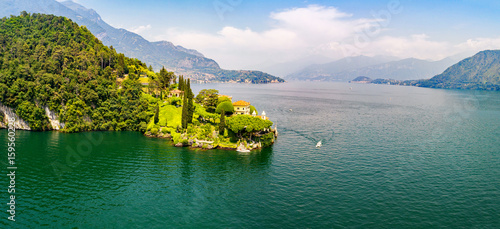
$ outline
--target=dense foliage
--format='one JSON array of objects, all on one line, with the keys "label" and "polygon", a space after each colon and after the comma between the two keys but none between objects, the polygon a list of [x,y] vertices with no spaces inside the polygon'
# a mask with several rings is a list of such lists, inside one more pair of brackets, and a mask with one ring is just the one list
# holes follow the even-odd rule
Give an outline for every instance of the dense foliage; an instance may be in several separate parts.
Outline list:
[{"label": "dense foliage", "polygon": [[200,104],[209,112],[214,112],[218,103],[218,95],[219,91],[214,89],[204,89],[200,91],[196,97],[196,103]]},{"label": "dense foliage", "polygon": [[[141,72],[136,69],[147,69],[146,65],[139,60],[127,58],[123,54],[119,54],[111,47],[106,47],[84,27],[80,27],[67,18],[50,15],[36,14],[31,15],[23,12],[20,16],[0,19],[0,101],[4,104],[15,109],[20,116],[30,123],[30,127],[34,130],[45,130],[50,128],[43,108],[47,107],[58,114],[61,121],[66,124],[63,131],[71,132],[91,130],[139,130],[141,122],[147,122],[151,116],[147,102],[141,99],[142,88],[137,79]],[[130,73],[130,78],[121,81],[121,85],[117,85],[117,78]]]},{"label": "dense foliage", "polygon": [[257,131],[263,131],[271,127],[273,123],[271,121],[262,119],[262,118],[250,116],[251,115],[237,115],[231,117],[227,119],[226,124],[227,122],[227,127],[235,133],[237,133],[240,137],[244,134],[245,134]]}]

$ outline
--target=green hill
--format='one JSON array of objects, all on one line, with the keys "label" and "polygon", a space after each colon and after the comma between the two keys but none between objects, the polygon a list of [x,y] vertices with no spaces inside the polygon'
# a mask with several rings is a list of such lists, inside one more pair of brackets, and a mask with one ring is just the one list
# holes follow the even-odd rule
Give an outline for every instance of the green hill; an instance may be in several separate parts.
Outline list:
[{"label": "green hill", "polygon": [[426,87],[443,88],[471,89],[494,90],[500,90],[500,50],[485,50],[487,51],[482,51],[471,57],[465,59],[450,67],[441,74],[434,77],[427,81],[424,81],[420,86]]},{"label": "green hill", "polygon": [[[56,114],[61,122],[65,124],[62,131],[70,132],[96,130],[140,130],[150,119],[151,113],[148,109],[148,102],[141,97],[142,92],[141,85],[135,76],[142,74],[136,69],[147,69],[146,65],[139,60],[128,58],[118,53],[111,47],[106,47],[84,27],[79,26],[66,18],[40,14],[28,14],[24,12],[20,16],[0,19],[0,102],[7,107],[13,108],[18,116],[29,123],[29,127],[33,130],[47,130],[52,128],[46,113],[47,109]],[[116,79],[128,73],[132,79],[127,79],[118,84]]]},{"label": "green hill", "polygon": [[168,41],[150,42],[139,35],[124,29],[115,28],[105,22],[97,12],[72,1],[61,2],[54,0],[0,0],[0,17],[6,17],[10,15],[17,15],[22,11],[33,13],[52,14],[58,16],[64,16],[81,25],[83,25],[107,46],[112,46],[118,51],[130,57],[137,58],[148,63],[156,70],[160,70],[163,66],[179,75],[183,75],[190,78],[194,81],[203,82],[207,81],[214,82],[226,82],[230,81],[239,82],[265,83],[274,82],[284,82],[283,79],[267,74],[258,71],[226,70],[219,67],[218,63],[195,50],[189,49],[175,45]]}]

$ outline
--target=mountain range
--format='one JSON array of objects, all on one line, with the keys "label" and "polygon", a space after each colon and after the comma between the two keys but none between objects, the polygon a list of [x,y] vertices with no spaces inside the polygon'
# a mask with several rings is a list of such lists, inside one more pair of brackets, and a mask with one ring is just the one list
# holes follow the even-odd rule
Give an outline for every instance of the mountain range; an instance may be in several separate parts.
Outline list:
[{"label": "mountain range", "polygon": [[459,61],[462,57],[458,56],[449,57],[438,61],[419,60],[415,58],[399,59],[395,57],[385,56],[376,56],[372,57],[362,56],[349,57],[324,64],[316,65],[312,65],[290,75],[285,78],[292,80],[334,81],[349,81],[359,76],[365,76],[374,79],[379,78],[399,80],[409,80],[429,78],[444,71],[449,66]]},{"label": "mountain range", "polygon": [[272,82],[284,82],[280,78],[258,71],[247,71],[225,70],[220,68],[216,61],[206,57],[202,54],[195,50],[185,48],[181,46],[177,46],[167,41],[150,42],[139,35],[124,29],[118,29],[111,26],[104,21],[96,11],[88,9],[81,5],[71,1],[61,2],[53,0],[0,0],[0,17],[7,17],[11,15],[18,15],[22,11],[33,13],[53,14],[59,16],[64,16],[72,20],[80,25],[86,26],[91,32],[107,46],[111,46],[119,52],[131,57],[137,58],[150,64],[154,69],[158,70],[163,66],[170,70],[199,81],[228,81],[261,83]]},{"label": "mountain range", "polygon": [[500,90],[500,50],[486,50],[478,53],[471,57],[467,58],[448,68],[441,74],[437,75],[425,82],[422,86],[428,87],[443,88],[470,89]]}]

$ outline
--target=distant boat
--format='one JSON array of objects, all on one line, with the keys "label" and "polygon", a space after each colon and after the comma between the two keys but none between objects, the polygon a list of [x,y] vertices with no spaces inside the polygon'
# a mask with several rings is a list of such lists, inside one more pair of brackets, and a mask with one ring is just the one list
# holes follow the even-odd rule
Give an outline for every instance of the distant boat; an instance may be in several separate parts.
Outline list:
[{"label": "distant boat", "polygon": [[322,145],[321,139],[316,145],[317,148],[320,148]]}]

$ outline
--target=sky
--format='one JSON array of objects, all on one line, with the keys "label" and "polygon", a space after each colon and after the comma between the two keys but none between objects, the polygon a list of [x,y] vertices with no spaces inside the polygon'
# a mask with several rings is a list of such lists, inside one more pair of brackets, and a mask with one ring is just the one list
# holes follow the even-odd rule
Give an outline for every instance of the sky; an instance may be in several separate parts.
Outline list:
[{"label": "sky", "polygon": [[229,69],[251,69],[310,58],[331,60],[360,55],[375,56],[379,55],[432,60],[438,60],[449,56],[466,53],[473,53],[487,49],[500,49],[500,31],[497,27],[500,23],[500,1],[492,0],[458,0],[454,1],[434,0],[385,0],[381,1],[339,0],[265,0],[215,0],[199,1],[187,0],[181,1],[137,0],[73,0],[85,7],[95,9],[109,25],[137,33],[150,41],[166,40],[190,49],[195,49],[218,62],[221,67]]}]

